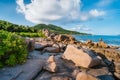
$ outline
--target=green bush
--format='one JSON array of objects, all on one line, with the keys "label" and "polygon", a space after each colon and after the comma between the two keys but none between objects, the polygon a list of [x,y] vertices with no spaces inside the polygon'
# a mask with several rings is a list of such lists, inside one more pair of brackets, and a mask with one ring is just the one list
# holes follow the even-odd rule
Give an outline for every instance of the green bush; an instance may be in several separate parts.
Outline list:
[{"label": "green bush", "polygon": [[14,33],[9,32],[0,30],[0,67],[9,66],[13,66],[17,64],[21,64],[25,62],[27,58],[28,53],[27,50],[27,46],[25,40],[19,36]]},{"label": "green bush", "polygon": [[41,32],[33,33],[29,32],[25,33],[27,32],[19,32],[21,33],[16,33],[19,35],[23,37],[41,37],[45,38],[45,35]]}]

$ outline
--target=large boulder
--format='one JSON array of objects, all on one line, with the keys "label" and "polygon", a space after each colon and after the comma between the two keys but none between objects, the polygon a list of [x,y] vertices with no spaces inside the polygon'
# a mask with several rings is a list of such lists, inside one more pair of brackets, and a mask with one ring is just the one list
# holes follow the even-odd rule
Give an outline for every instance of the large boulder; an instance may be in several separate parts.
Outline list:
[{"label": "large boulder", "polygon": [[104,48],[108,48],[109,46],[103,41],[101,41],[97,43],[98,45],[98,47]]},{"label": "large boulder", "polygon": [[81,72],[77,74],[76,80],[101,80],[89,74],[84,72]]},{"label": "large boulder", "polygon": [[120,62],[116,62],[115,64],[114,62],[115,68],[114,76],[119,79],[120,79]]},{"label": "large boulder", "polygon": [[120,50],[107,48],[92,48],[92,50],[93,50],[97,53],[98,53],[99,56],[101,56],[101,58],[106,59],[106,58],[111,61],[113,60],[115,62],[120,62]]},{"label": "large boulder", "polygon": [[57,47],[47,47],[43,49],[43,52],[55,53],[59,53],[60,51],[61,50]]},{"label": "large boulder", "polygon": [[49,46],[51,46],[55,43],[52,41],[44,41],[40,42],[40,44],[46,47]]},{"label": "large boulder", "polygon": [[62,57],[65,59],[73,61],[77,66],[79,66],[87,68],[95,66],[100,64],[101,62],[101,58],[98,56],[92,51],[88,49],[82,48],[80,48],[80,49],[76,47],[73,45],[68,45],[67,48],[64,53]]},{"label": "large boulder", "polygon": [[58,40],[59,35],[55,35],[54,38],[55,41],[59,41]]},{"label": "large boulder", "polygon": [[85,44],[90,47],[93,47],[94,46],[94,42],[93,44],[92,40],[88,40],[88,42],[87,40]]},{"label": "large boulder", "polygon": [[72,44],[76,41],[74,37],[70,35],[65,35],[59,34],[61,35],[56,35],[54,39],[59,42],[67,42]]},{"label": "large boulder", "polygon": [[44,38],[39,37],[41,38],[37,37],[39,38],[34,38],[35,42],[40,42],[44,41]]},{"label": "large boulder", "polygon": [[30,38],[26,39],[26,40],[28,51],[33,51],[35,48],[35,40],[33,38]]},{"label": "large boulder", "polygon": [[88,40],[87,39],[86,44],[90,44],[93,43],[92,40]]},{"label": "large boulder", "polygon": [[59,46],[61,50],[61,52],[64,52],[66,48],[67,45],[62,43],[59,43]]},{"label": "large boulder", "polygon": [[112,73],[109,71],[108,67],[96,66],[98,67],[87,70],[87,73],[93,75],[101,80],[114,80]]},{"label": "large boulder", "polygon": [[53,45],[53,42],[51,41],[43,41],[39,42],[35,42],[35,49],[38,50],[42,50],[46,47],[49,47]]},{"label": "large boulder", "polygon": [[49,37],[48,38],[52,40],[54,40],[54,39],[57,34],[55,33],[51,33]]},{"label": "large boulder", "polygon": [[70,38],[64,35],[62,35],[60,34],[57,39],[57,41],[65,41],[69,39]]},{"label": "large boulder", "polygon": [[46,46],[45,45],[41,45],[39,42],[35,42],[35,50],[43,50]]},{"label": "large boulder", "polygon": [[43,29],[42,32],[47,38],[48,36],[49,38],[50,34],[49,30],[45,29]]},{"label": "large boulder", "polygon": [[114,63],[115,67],[115,71],[118,73],[120,73],[120,62],[116,62]]},{"label": "large boulder", "polygon": [[56,72],[57,71],[57,67],[54,56],[50,56],[47,61],[44,67],[44,69],[49,71],[52,72]]},{"label": "large boulder", "polygon": [[115,71],[114,75],[116,78],[116,80],[120,80],[120,73],[116,73]]}]

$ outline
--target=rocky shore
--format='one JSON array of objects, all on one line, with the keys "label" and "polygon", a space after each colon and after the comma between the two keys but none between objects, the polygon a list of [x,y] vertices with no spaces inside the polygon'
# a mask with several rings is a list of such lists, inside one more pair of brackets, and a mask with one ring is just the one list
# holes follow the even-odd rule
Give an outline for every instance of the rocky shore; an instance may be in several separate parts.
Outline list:
[{"label": "rocky shore", "polygon": [[1,69],[0,70],[0,80],[120,80],[120,50],[118,50],[118,47],[114,46],[110,46],[105,43],[105,42],[101,40],[97,43],[95,43],[90,40],[89,40],[84,43],[81,42],[76,40],[73,36],[69,35],[66,35],[51,33],[47,30],[43,30],[42,32],[44,33],[47,38],[27,38],[26,41],[28,45],[29,55],[28,54],[28,59],[26,63],[22,65],[18,65],[14,67],[8,67]]}]

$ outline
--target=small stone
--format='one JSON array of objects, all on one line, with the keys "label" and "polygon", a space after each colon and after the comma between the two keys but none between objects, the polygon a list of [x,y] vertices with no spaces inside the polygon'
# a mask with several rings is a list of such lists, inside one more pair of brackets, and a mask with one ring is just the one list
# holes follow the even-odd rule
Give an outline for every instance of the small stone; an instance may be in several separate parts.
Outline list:
[{"label": "small stone", "polygon": [[119,79],[120,79],[120,73],[116,73],[115,71],[114,76]]},{"label": "small stone", "polygon": [[51,77],[51,80],[72,80],[72,79],[66,76],[54,76],[56,77]]},{"label": "small stone", "polygon": [[56,72],[57,71],[57,67],[54,56],[50,56],[47,61],[44,67],[44,69],[49,71],[52,72]]},{"label": "small stone", "polygon": [[99,80],[99,79],[89,74],[84,72],[81,72],[77,74],[76,80]]}]

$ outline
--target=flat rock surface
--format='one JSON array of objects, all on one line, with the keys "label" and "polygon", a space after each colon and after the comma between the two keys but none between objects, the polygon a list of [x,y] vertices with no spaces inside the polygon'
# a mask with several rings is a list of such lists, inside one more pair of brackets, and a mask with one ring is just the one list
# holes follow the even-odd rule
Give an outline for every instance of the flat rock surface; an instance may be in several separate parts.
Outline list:
[{"label": "flat rock surface", "polygon": [[15,66],[17,67],[5,68],[1,70],[0,71],[0,80],[11,80],[15,78],[22,73],[22,68],[21,70],[19,66]]},{"label": "flat rock surface", "polygon": [[[70,61],[65,61],[62,59],[61,59],[59,55],[55,57],[56,61],[57,67],[58,68],[56,73],[52,73],[48,71],[43,71],[37,76],[35,80],[52,80],[53,78],[54,77],[58,77],[62,79],[57,79],[55,80],[59,80],[63,79],[63,80],[65,79],[61,78],[61,76],[66,78],[67,77],[71,78],[72,73],[75,68],[76,68],[73,63],[69,62]],[[69,79],[68,78],[68,80],[69,80]]]},{"label": "flat rock surface", "polygon": [[54,53],[47,53],[49,52],[42,53],[39,51],[33,50],[35,51],[30,52],[28,58],[27,62],[26,63],[22,65],[18,65],[14,67],[8,67],[1,69],[0,70],[0,80],[75,80],[77,73],[81,72],[82,71],[88,71],[86,72],[92,75],[93,75],[101,80],[114,80],[113,76],[110,74],[108,68],[105,66],[98,66],[94,68],[90,68],[86,70],[85,68],[85,70],[80,67],[74,66],[76,65],[72,62],[61,58],[61,57],[63,53],[57,53],[57,55],[55,55],[55,59],[57,68],[57,71],[54,73],[52,73],[43,69],[43,67],[50,55],[54,55]]},{"label": "flat rock surface", "polygon": [[[31,59],[28,59],[26,63],[22,65],[18,65],[14,67],[8,67],[1,69],[0,70],[0,80],[30,80],[35,77],[38,73],[40,70],[41,72],[45,59],[45,57],[43,58],[39,56],[41,55],[36,53],[38,52],[34,51],[32,52],[37,54],[32,55],[32,54],[31,52],[32,57],[35,57]],[[37,57],[36,59],[34,58]]]}]

